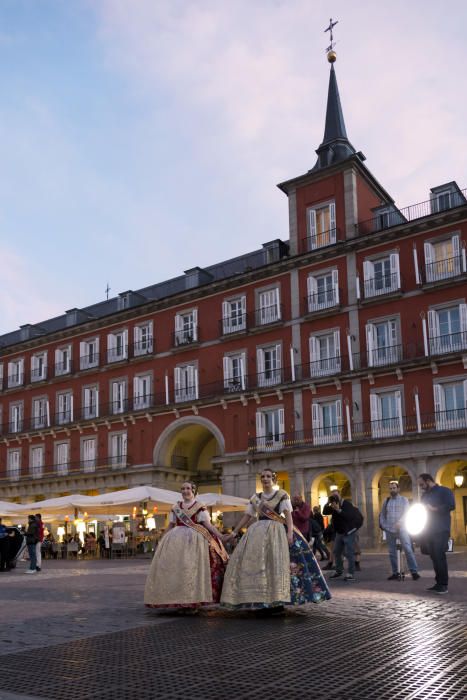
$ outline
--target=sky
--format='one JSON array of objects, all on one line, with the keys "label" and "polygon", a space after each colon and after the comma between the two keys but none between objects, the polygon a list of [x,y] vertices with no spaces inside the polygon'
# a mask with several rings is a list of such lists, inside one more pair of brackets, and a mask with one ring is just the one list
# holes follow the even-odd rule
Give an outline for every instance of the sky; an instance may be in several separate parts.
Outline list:
[{"label": "sky", "polygon": [[467,95],[464,88],[467,71],[467,2],[452,0],[448,8],[434,0],[399,1],[239,0],[0,0],[0,334],[104,299],[108,283],[111,296],[174,277],[197,265],[202,267],[254,250],[269,240],[288,238],[287,198],[275,185],[311,169],[323,136],[329,69],[325,53],[329,37],[323,32],[331,16],[339,21],[335,29],[337,55],[336,71],[349,141],[367,156],[367,166],[401,207],[429,199],[429,188],[455,179],[461,188],[467,187]]}]

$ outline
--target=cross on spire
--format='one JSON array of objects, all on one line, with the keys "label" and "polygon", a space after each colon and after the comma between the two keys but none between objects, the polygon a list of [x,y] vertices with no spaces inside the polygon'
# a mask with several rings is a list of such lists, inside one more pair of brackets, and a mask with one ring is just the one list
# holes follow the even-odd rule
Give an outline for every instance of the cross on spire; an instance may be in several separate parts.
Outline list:
[{"label": "cross on spire", "polygon": [[109,284],[108,282],[105,290],[106,294],[107,301],[109,298],[109,293],[111,289],[109,285]]},{"label": "cross on spire", "polygon": [[325,33],[328,32],[330,33],[330,43],[329,47],[326,48],[326,52],[332,51],[335,45],[333,34],[333,30],[334,26],[338,23],[338,20],[337,20],[333,22],[332,18],[330,18],[329,25],[324,31]]}]

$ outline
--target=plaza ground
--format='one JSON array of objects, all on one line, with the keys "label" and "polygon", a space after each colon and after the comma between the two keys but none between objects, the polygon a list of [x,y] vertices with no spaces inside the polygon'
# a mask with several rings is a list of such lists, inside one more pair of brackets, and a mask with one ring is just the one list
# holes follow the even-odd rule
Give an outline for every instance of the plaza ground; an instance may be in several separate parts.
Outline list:
[{"label": "plaza ground", "polygon": [[34,576],[23,575],[27,565],[21,562],[15,571],[0,574],[0,700],[39,698],[43,700],[139,700],[146,697],[152,700],[254,698],[258,695],[294,699],[339,697],[349,700],[377,699],[382,700],[467,699],[467,548],[449,554],[450,578],[449,595],[440,597],[425,590],[434,581],[429,559],[419,555],[422,579],[387,582],[388,560],[386,553],[369,552],[364,555],[357,582],[331,581],[333,601],[288,611],[283,617],[264,619],[218,611],[204,612],[194,617],[161,614],[145,609],[141,601],[149,559],[66,561],[45,561],[42,572]]}]

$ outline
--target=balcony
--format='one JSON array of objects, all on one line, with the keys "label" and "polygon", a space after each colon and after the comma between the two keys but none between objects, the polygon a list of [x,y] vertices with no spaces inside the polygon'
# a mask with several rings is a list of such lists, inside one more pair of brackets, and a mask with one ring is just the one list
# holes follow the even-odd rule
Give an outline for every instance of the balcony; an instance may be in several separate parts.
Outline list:
[{"label": "balcony", "polygon": [[190,328],[174,331],[172,335],[172,346],[175,348],[183,347],[192,345],[199,342],[199,329],[197,325]]},{"label": "balcony", "polygon": [[122,362],[128,359],[128,345],[122,345],[124,346],[109,348],[107,351],[107,362],[110,363]]},{"label": "balcony", "polygon": [[56,376],[60,376],[70,374],[72,371],[72,362],[70,358],[68,361],[55,363],[54,368],[54,375]]},{"label": "balcony", "polygon": [[154,353],[154,340],[152,336],[148,336],[148,337],[142,340],[134,342],[131,348],[131,353],[133,357],[138,357]]},{"label": "balcony", "polygon": [[116,401],[109,402],[106,408],[104,405],[104,415],[112,416],[117,415],[128,412],[129,408],[129,400],[125,398],[126,399],[122,398]]},{"label": "balcony", "polygon": [[400,345],[386,345],[377,347],[367,352],[368,367],[379,367],[394,364],[398,364],[403,360],[404,354],[404,346]]},{"label": "balcony", "polygon": [[248,328],[248,316],[247,312],[242,314],[235,315],[223,317],[219,322],[220,335],[230,335],[238,333],[245,332]]},{"label": "balcony", "polygon": [[425,264],[425,268],[424,283],[429,284],[457,277],[465,273],[463,260],[461,255]]},{"label": "balcony", "polygon": [[7,384],[8,388],[13,388],[22,386],[24,383],[24,372],[18,372],[20,373],[16,373],[13,375],[9,375],[8,377]]},{"label": "balcony", "polygon": [[467,427],[467,408],[457,408],[448,410],[436,412],[435,415],[435,423],[436,429],[441,431],[460,430],[465,430]]},{"label": "balcony", "polygon": [[373,438],[385,438],[403,435],[404,431],[404,420],[402,416],[396,416],[394,417],[382,418],[382,419],[371,421],[371,434]]},{"label": "balcony", "polygon": [[31,478],[36,479],[41,479],[53,478],[58,475],[65,476],[75,476],[79,474],[100,473],[104,473],[110,470],[115,471],[119,469],[125,469],[131,464],[131,460],[127,454],[120,454],[120,455],[97,457],[93,459],[74,461],[64,461],[47,465],[33,465],[30,463],[23,471],[18,467],[8,469],[5,475],[0,477],[0,482],[29,481]]},{"label": "balcony", "polygon": [[37,368],[31,369],[30,378],[31,383],[37,382],[44,381],[47,379],[47,366],[45,365],[39,368]]},{"label": "balcony", "polygon": [[174,391],[174,399],[175,403],[181,403],[189,401],[194,401],[198,399],[198,385],[193,385],[191,386],[177,387]]},{"label": "balcony", "polygon": [[267,369],[263,372],[256,375],[256,384],[258,388],[265,388],[275,386],[283,382],[283,372],[281,367],[275,368]]},{"label": "balcony", "polygon": [[341,294],[340,290],[336,287],[329,287],[323,290],[305,297],[305,313],[314,313],[333,308],[338,307],[340,302]]},{"label": "balcony", "polygon": [[447,199],[434,198],[385,214],[385,218],[382,218],[381,214],[370,219],[359,222],[355,226],[358,235],[364,235],[373,233],[420,220],[427,217],[449,212],[454,210],[467,204],[467,188],[458,192],[449,193],[451,196]]},{"label": "balcony", "polygon": [[282,305],[278,304],[274,304],[269,306],[261,307],[255,310],[255,326],[263,326],[275,323],[282,320]]},{"label": "balcony", "polygon": [[396,273],[391,273],[378,276],[364,280],[363,287],[363,291],[364,299],[368,299],[398,292],[401,288],[400,281],[400,276]]},{"label": "balcony", "polygon": [[21,476],[21,471],[20,467],[7,467],[7,477],[6,477],[8,481],[14,482],[19,480]]},{"label": "balcony", "polygon": [[69,424],[73,422],[73,414],[71,408],[66,410],[57,412],[54,417],[54,421],[53,424],[57,426],[65,425]]},{"label": "balcony", "polygon": [[98,367],[100,362],[100,353],[90,353],[80,357],[80,370],[86,370]]},{"label": "balcony", "polygon": [[333,357],[323,357],[318,360],[309,363],[310,373],[310,377],[314,378],[332,375],[340,373],[342,370],[342,359],[340,355]]},{"label": "balcony", "polygon": [[302,240],[302,252],[308,252],[328,247],[334,245],[341,240],[341,232],[339,228],[335,227],[325,231],[324,231],[313,236],[309,236],[303,239]]},{"label": "balcony", "polygon": [[80,416],[82,420],[90,420],[95,419],[99,417],[99,412],[97,404],[92,404],[90,405],[86,405],[82,407]]},{"label": "balcony", "polygon": [[429,353],[434,356],[459,352],[467,349],[467,331],[460,331],[455,333],[436,336],[429,339]]}]

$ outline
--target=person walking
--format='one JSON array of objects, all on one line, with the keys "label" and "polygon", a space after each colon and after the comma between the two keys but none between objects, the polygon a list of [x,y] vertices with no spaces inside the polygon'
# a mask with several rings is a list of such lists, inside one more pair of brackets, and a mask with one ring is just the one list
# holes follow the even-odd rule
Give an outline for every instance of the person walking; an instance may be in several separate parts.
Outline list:
[{"label": "person walking", "polygon": [[446,555],[450,533],[451,519],[450,514],[455,508],[455,498],[451,489],[438,485],[430,474],[424,473],[418,476],[418,483],[422,492],[421,501],[428,511],[428,519],[422,542],[422,552],[428,554],[432,560],[435,576],[435,584],[427,589],[438,594],[448,594],[448,567]]},{"label": "person walking", "polygon": [[36,545],[36,571],[40,572],[42,564],[42,553],[41,549],[44,538],[44,525],[40,513],[36,513],[35,516],[38,527],[39,533],[39,540]]},{"label": "person walking", "polygon": [[37,573],[36,545],[39,541],[39,537],[40,529],[38,524],[34,515],[28,515],[28,525],[26,533],[26,542],[28,550],[30,562],[29,570],[28,568],[25,573],[29,574],[33,574]]},{"label": "person walking", "polygon": [[399,540],[402,548],[406,556],[408,566],[414,581],[420,578],[410,536],[404,525],[404,517],[409,506],[409,500],[401,495],[399,484],[395,479],[389,482],[389,497],[385,499],[379,518],[380,527],[386,534],[386,538],[388,545],[388,551],[392,572],[387,580],[399,580],[401,575],[398,564],[397,557],[397,540]]}]

